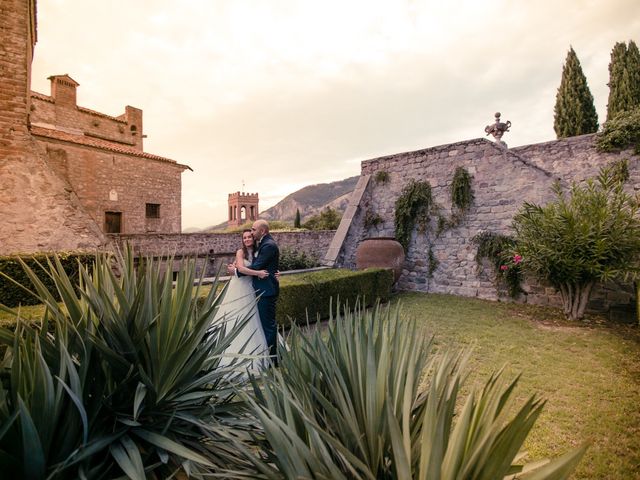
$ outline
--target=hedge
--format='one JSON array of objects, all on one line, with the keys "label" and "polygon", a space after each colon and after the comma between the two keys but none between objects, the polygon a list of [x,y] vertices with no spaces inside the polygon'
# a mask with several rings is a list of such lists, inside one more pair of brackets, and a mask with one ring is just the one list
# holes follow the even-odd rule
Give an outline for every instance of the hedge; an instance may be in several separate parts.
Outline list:
[{"label": "hedge", "polygon": [[277,305],[276,317],[279,324],[283,326],[288,326],[293,322],[300,324],[311,322],[329,317],[331,307],[335,308],[338,301],[342,305],[348,304],[353,306],[358,298],[368,306],[372,305],[378,300],[385,302],[389,300],[393,283],[393,271],[386,269],[373,268],[360,271],[354,271],[339,269],[324,270],[282,277],[279,297]]},{"label": "hedge", "polygon": [[[34,305],[40,303],[38,299],[13,282],[7,279],[5,275],[33,291],[33,286],[20,263],[19,259],[25,262],[51,292],[55,292],[55,286],[48,274],[40,266],[47,268],[47,255],[41,254],[30,256],[0,256],[0,298],[0,302],[8,307],[15,307],[21,305]],[[58,257],[74,285],[78,282],[78,264],[91,265],[96,255],[92,254],[58,253]]]},{"label": "hedge", "polygon": [[[304,324],[308,321],[315,322],[318,318],[323,319],[328,317],[332,304],[334,309],[338,300],[341,306],[347,304],[353,306],[358,298],[368,306],[372,305],[378,300],[385,302],[389,300],[393,281],[393,271],[386,269],[373,268],[361,271],[352,271],[344,269],[330,269],[282,276],[276,315],[280,326],[288,326],[293,322]],[[24,306],[27,299],[31,304],[36,303],[16,285],[0,278],[0,302],[10,307],[8,290],[21,295],[21,301]],[[4,258],[0,257],[0,265],[3,272],[9,272],[5,266],[10,264],[12,274],[6,273],[19,281],[30,283],[15,258],[10,263]],[[65,257],[63,264],[77,279],[77,260],[88,262],[95,258],[91,255]],[[26,317],[40,317],[43,311],[37,307],[29,307]],[[51,288],[49,277],[33,262],[34,270],[43,273],[39,276]],[[0,318],[0,322],[9,325],[16,320]],[[46,256],[37,260],[46,262]]]}]

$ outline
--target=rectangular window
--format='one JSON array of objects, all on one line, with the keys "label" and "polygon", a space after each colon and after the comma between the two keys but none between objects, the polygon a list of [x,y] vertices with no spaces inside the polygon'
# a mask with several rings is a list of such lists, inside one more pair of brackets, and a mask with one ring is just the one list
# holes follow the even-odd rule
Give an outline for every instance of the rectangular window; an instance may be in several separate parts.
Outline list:
[{"label": "rectangular window", "polygon": [[105,233],[109,234],[110,233],[117,233],[115,234],[121,233],[122,221],[122,212],[105,212]]},{"label": "rectangular window", "polygon": [[160,218],[160,204],[156,204],[148,203],[146,205],[146,218]]}]

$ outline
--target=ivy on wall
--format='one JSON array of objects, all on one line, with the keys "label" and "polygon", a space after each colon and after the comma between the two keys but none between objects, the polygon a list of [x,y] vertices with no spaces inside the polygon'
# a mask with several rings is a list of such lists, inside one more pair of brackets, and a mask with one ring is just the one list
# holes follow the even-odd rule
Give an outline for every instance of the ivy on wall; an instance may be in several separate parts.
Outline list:
[{"label": "ivy on wall", "polygon": [[377,183],[381,183],[385,184],[389,181],[390,177],[388,172],[384,170],[379,170],[381,171],[376,172],[375,177],[374,177]]},{"label": "ivy on wall", "polygon": [[452,182],[451,189],[451,197],[452,205],[462,212],[467,212],[474,200],[474,194],[471,185],[472,176],[464,167],[460,166],[456,168]]},{"label": "ivy on wall", "polygon": [[451,200],[454,211],[449,219],[440,214],[441,208],[434,200],[429,182],[412,180],[402,191],[395,205],[395,218],[396,238],[402,244],[406,251],[410,242],[411,233],[416,225],[421,232],[427,231],[432,215],[436,215],[437,219],[435,236],[438,237],[448,229],[458,226],[474,201],[474,194],[471,183],[473,178],[464,167],[460,166],[456,168],[451,186]]},{"label": "ivy on wall", "polygon": [[[472,177],[464,167],[458,166],[455,171],[451,186],[451,198],[453,209],[451,217],[447,218],[440,213],[442,209],[434,200],[430,183],[426,181],[411,180],[407,186],[403,189],[395,204],[395,224],[396,238],[407,252],[410,243],[412,233],[416,227],[419,232],[427,234],[431,232],[432,222],[435,216],[435,238],[437,238],[448,229],[459,225],[472,204],[474,199],[474,193],[472,189]],[[432,276],[438,265],[438,261],[434,254],[430,245],[427,252],[428,270],[428,277]]]},{"label": "ivy on wall", "polygon": [[415,227],[420,231],[425,232],[433,214],[437,213],[438,207],[434,202],[430,183],[426,181],[421,181],[411,180],[407,186],[405,186],[395,204],[395,224],[396,238],[403,247],[406,253],[410,242],[412,233]]}]

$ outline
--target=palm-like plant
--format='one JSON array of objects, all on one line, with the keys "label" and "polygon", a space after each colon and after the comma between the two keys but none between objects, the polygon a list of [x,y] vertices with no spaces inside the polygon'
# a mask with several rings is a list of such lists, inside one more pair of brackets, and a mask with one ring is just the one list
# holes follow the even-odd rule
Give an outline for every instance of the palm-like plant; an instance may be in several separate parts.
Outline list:
[{"label": "palm-like plant", "polygon": [[430,356],[428,342],[424,342],[414,321],[400,321],[398,312],[377,308],[371,311],[356,308],[353,312],[346,311],[330,321],[327,334],[317,331],[306,336],[295,325],[289,338],[290,350],[283,352],[279,370],[269,372],[262,384],[254,383],[255,393],[254,409],[263,426],[266,440],[263,460],[253,460],[264,476],[270,478],[348,479],[498,479],[517,474],[522,479],[565,479],[585,452],[581,448],[551,463],[521,464],[520,448],[543,408],[544,402],[534,397],[527,400],[510,419],[506,417],[517,379],[505,384],[500,373],[493,375],[480,390],[470,393],[462,406],[458,407],[460,389],[465,379],[466,355],[445,353]]},{"label": "palm-like plant", "polygon": [[38,326],[24,323],[16,310],[17,325],[14,332],[0,328],[0,340],[7,348],[1,371],[0,398],[0,469],[18,478],[110,478],[123,475],[137,480],[155,476],[165,478],[180,470],[193,475],[230,469],[241,471],[249,464],[238,458],[234,444],[251,435],[254,425],[236,391],[246,383],[241,359],[226,368],[219,367],[220,355],[244,326],[242,321],[229,331],[222,323],[211,324],[220,298],[216,284],[202,302],[198,301],[200,286],[194,288],[195,262],[184,262],[174,286],[171,262],[163,268],[159,263],[148,260],[135,267],[133,253],[129,249],[122,255],[97,255],[91,272],[81,267],[80,285],[73,286],[56,257],[43,266],[54,281],[57,292],[49,292],[28,267],[27,272],[46,311]]}]

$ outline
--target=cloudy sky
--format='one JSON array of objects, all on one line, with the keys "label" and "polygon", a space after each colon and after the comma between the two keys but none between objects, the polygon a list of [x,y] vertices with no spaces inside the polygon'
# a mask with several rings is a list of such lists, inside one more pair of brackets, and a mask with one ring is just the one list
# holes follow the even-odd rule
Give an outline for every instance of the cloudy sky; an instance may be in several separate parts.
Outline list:
[{"label": "cloudy sky", "polygon": [[575,49],[592,90],[601,123],[606,113],[609,53],[616,41],[640,40],[640,0],[322,0],[38,0],[38,39],[33,67],[32,89],[49,94],[48,75],[69,73],[79,83],[78,104],[117,117],[127,104],[144,110],[145,150],[192,166],[183,175],[183,228],[212,226],[226,220],[227,193],[242,190],[259,193],[263,210],[290,193],[306,185],[337,180],[359,174],[361,160],[484,136],[484,128],[499,110],[514,125],[504,139],[511,146],[553,140],[553,106],[564,60],[571,44]]}]

